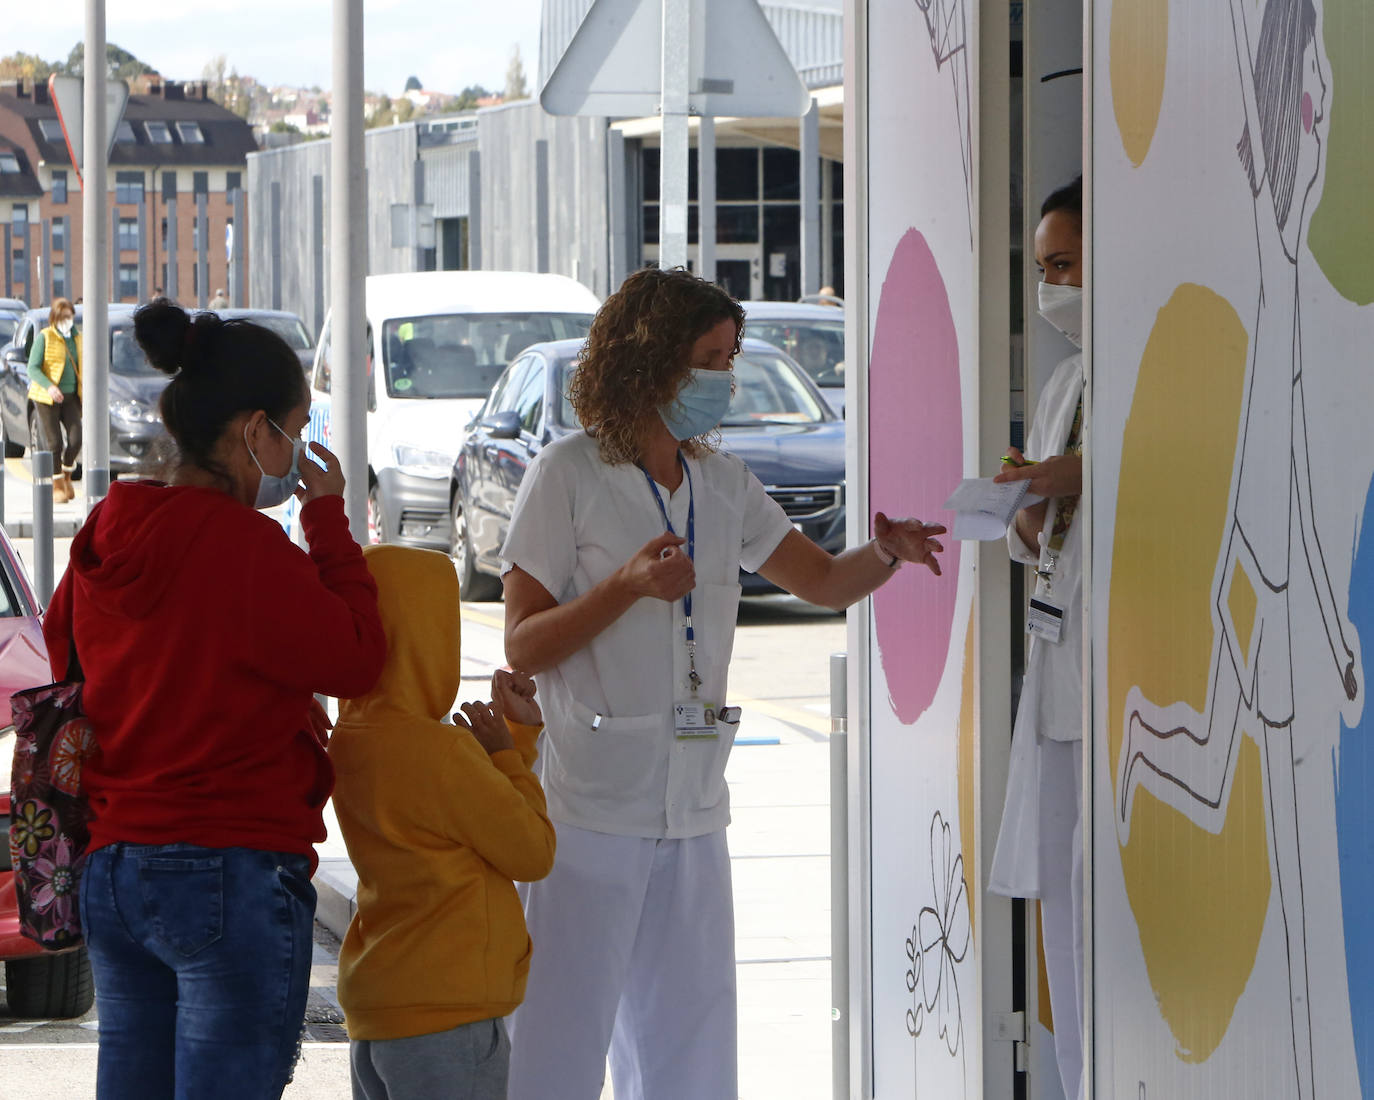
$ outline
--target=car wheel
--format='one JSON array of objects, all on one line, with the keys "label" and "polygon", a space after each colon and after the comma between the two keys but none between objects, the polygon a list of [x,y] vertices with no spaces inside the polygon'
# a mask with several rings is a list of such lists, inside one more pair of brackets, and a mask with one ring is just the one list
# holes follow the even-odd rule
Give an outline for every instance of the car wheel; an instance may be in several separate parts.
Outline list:
[{"label": "car wheel", "polygon": [[367,501],[367,530],[369,544],[378,545],[386,542],[386,532],[384,522],[384,513],[379,486],[375,483],[370,486]]},{"label": "car wheel", "polygon": [[460,497],[455,494],[450,512],[450,555],[454,560],[460,587],[460,599],[466,601],[494,601],[502,594],[499,580],[479,571],[476,564],[476,555],[471,545],[465,513]]},{"label": "car wheel", "polygon": [[94,997],[93,980],[87,950],[83,947],[63,954],[37,956],[5,962],[5,969],[8,1007],[14,1016],[31,1019],[62,1019],[82,1016],[91,1008]]},{"label": "car wheel", "polygon": [[25,453],[26,448],[24,444],[11,440],[2,415],[0,415],[0,440],[3,440],[3,454],[5,458],[19,458]]}]

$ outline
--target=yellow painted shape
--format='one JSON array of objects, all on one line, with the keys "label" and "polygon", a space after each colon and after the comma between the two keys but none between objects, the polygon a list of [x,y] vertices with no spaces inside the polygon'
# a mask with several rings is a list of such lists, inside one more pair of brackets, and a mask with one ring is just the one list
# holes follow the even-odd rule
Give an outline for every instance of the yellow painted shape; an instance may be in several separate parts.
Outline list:
[{"label": "yellow painted shape", "polygon": [[1233,574],[1227,601],[1231,619],[1236,629],[1236,635],[1241,647],[1243,661],[1247,666],[1250,660],[1249,651],[1257,607],[1257,596],[1256,591],[1241,563],[1237,562]]},{"label": "yellow painted shape", "polygon": [[[1160,311],[1144,351],[1123,439],[1116,507],[1108,636],[1108,760],[1116,783],[1126,696],[1134,684],[1156,705],[1182,701],[1205,714],[1213,644],[1213,581],[1229,517],[1231,480],[1247,364],[1248,335],[1233,306],[1208,288],[1184,283]],[[1254,965],[1271,887],[1259,752],[1252,740],[1241,740],[1229,808],[1220,834],[1211,834],[1142,789],[1135,794],[1129,842],[1121,851],[1123,874],[1154,994],[1182,1060],[1204,1061],[1219,1045]]]},{"label": "yellow painted shape", "polygon": [[1037,945],[1037,1016],[1041,1025],[1052,1034],[1054,1030],[1052,1008],[1050,996],[1047,965],[1044,949],[1043,933],[1044,925],[1043,907],[1037,899],[1036,906],[1037,928],[1039,932],[1036,939]]},{"label": "yellow painted shape", "polygon": [[1168,0],[1115,0],[1111,10],[1109,36],[1109,69],[1114,113],[1125,151],[1132,164],[1139,168],[1147,155],[1157,128],[1162,104],[1165,81],[1168,35]]},{"label": "yellow painted shape", "polygon": [[975,694],[976,676],[975,653],[975,616],[971,609],[966,631],[963,668],[961,706],[958,725],[957,764],[957,793],[960,843],[965,878],[970,887],[965,891],[968,903],[970,927],[974,927],[975,909],[978,892],[975,868],[976,805],[975,800]]}]

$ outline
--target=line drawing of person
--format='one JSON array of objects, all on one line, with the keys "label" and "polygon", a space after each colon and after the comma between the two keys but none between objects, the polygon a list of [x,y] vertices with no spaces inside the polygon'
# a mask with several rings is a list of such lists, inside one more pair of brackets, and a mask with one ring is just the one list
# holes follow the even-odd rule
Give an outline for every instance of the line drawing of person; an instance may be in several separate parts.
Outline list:
[{"label": "line drawing of person", "polygon": [[1281,916],[1284,924],[1296,1084],[1299,1100],[1312,1098],[1314,1086],[1302,856],[1296,798],[1296,765],[1306,752],[1296,742],[1290,610],[1290,569],[1295,551],[1310,575],[1325,635],[1345,699],[1357,699],[1355,633],[1342,621],[1313,512],[1303,380],[1298,260],[1320,175],[1327,88],[1319,38],[1321,22],[1314,0],[1265,0],[1256,50],[1252,52],[1243,0],[1230,3],[1246,122],[1237,150],[1248,179],[1254,210],[1260,284],[1229,519],[1214,584],[1212,673],[1204,713],[1183,702],[1156,705],[1134,685],[1125,702],[1126,735],[1118,764],[1118,832],[1122,845],[1128,840],[1134,792],[1141,786],[1213,834],[1225,823],[1243,720],[1261,750]]},{"label": "line drawing of person", "polygon": [[944,70],[948,63],[955,96],[956,118],[961,149],[966,201],[970,215],[970,242],[972,238],[971,210],[972,154],[970,106],[971,101],[967,44],[968,38],[965,0],[914,0],[925,20],[937,69]]}]

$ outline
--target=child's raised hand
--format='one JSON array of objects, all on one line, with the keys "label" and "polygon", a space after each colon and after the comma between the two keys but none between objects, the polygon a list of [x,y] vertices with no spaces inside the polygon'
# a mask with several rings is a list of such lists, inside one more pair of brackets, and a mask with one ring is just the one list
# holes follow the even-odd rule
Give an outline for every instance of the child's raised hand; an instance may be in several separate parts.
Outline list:
[{"label": "child's raised hand", "polygon": [[511,670],[497,670],[492,679],[493,708],[512,722],[528,726],[539,726],[543,723],[541,710],[535,698],[535,683],[528,674]]},{"label": "child's raised hand", "polygon": [[452,716],[455,724],[470,731],[485,751],[491,754],[502,750],[515,748],[513,739],[496,705],[475,702],[461,704],[461,713],[456,713]]}]

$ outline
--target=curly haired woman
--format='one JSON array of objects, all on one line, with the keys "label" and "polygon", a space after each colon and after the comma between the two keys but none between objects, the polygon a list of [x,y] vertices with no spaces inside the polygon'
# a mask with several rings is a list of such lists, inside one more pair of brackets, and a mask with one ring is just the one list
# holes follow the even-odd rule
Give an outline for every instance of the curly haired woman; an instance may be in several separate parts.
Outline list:
[{"label": "curly haired woman", "polygon": [[833,557],[799,533],[739,458],[717,452],[711,438],[730,402],[744,313],[724,291],[683,271],[646,269],[632,275],[598,312],[569,395],[585,430],[544,448],[522,481],[505,547],[506,653],[512,667],[536,675],[546,720],[544,781],[558,846],[552,875],[531,887],[526,918],[536,946],[524,1004],[515,1016],[509,1096],[514,1100],[595,1100],[601,1093],[609,1047],[616,1097],[662,1100],[719,1100],[737,1095],[735,961],[725,768],[739,720],[725,690],[743,567],[813,603],[841,609],[879,588],[903,561],[921,562],[938,575],[939,527],[875,515],[875,540]]}]

